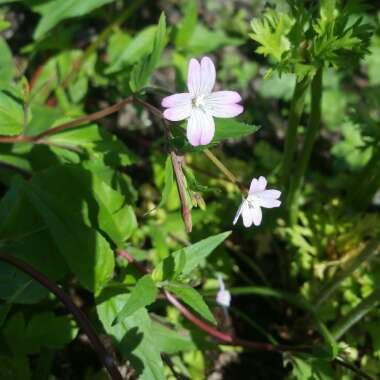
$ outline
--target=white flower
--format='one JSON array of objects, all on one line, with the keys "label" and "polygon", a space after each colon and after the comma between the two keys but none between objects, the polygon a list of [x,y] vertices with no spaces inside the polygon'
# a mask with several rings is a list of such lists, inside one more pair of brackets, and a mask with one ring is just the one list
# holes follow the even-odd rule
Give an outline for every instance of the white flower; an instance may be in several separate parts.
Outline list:
[{"label": "white flower", "polygon": [[225,308],[229,307],[231,302],[231,295],[229,291],[225,289],[225,285],[223,279],[219,274],[218,276],[219,286],[219,290],[216,297],[216,301],[217,303]]},{"label": "white flower", "polygon": [[280,191],[272,189],[266,190],[267,180],[261,175],[258,179],[254,178],[251,183],[249,191],[248,196],[242,203],[238,210],[233,222],[234,226],[242,213],[244,227],[250,227],[253,223],[256,227],[260,225],[262,220],[262,212],[261,207],[268,208],[273,208],[281,206],[281,202],[278,198],[282,195]]},{"label": "white flower", "polygon": [[216,75],[215,66],[209,57],[203,57],[200,63],[195,59],[191,59],[189,63],[187,83],[188,93],[179,93],[164,98],[161,104],[166,109],[163,114],[165,118],[171,121],[178,121],[187,119],[187,138],[191,145],[195,146],[202,145],[206,145],[211,142],[215,132],[215,127],[213,117],[226,118],[231,118],[236,116],[243,112],[243,107],[239,104],[241,97],[236,91],[220,91],[212,92],[215,83]]}]

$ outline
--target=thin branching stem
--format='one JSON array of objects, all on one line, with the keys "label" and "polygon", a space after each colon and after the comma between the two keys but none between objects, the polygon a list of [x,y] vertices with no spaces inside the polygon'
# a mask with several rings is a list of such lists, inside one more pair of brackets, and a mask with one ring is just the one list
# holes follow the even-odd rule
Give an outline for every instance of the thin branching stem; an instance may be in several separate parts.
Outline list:
[{"label": "thin branching stem", "polygon": [[65,306],[73,316],[82,330],[87,336],[93,348],[97,353],[101,361],[113,380],[123,380],[118,368],[112,355],[108,352],[86,316],[74,303],[66,293],[52,281],[40,272],[35,269],[25,262],[14,257],[0,252],[0,260],[17,268],[30,276],[55,295]]}]

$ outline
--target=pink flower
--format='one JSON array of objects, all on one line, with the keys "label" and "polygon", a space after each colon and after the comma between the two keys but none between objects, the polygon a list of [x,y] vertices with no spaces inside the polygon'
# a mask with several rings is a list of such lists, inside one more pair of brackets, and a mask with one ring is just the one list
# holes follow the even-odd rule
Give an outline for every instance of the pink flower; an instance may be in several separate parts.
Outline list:
[{"label": "pink flower", "polygon": [[260,225],[262,220],[262,212],[261,207],[268,208],[273,208],[281,206],[281,201],[277,199],[282,195],[280,191],[272,189],[266,190],[267,180],[261,175],[258,179],[254,178],[251,183],[249,191],[248,196],[242,203],[238,210],[233,222],[234,226],[242,213],[244,227],[249,227],[253,224],[256,226]]},{"label": "pink flower", "polygon": [[220,91],[212,92],[215,82],[216,75],[215,66],[209,57],[203,57],[200,64],[196,59],[191,59],[189,63],[187,85],[189,93],[179,93],[164,98],[161,103],[163,107],[167,108],[162,115],[170,121],[178,121],[187,119],[187,138],[191,145],[195,146],[208,144],[212,141],[215,131],[215,127],[213,117],[226,118],[234,117],[243,112],[243,107],[237,103],[241,101],[240,95],[234,91]]}]

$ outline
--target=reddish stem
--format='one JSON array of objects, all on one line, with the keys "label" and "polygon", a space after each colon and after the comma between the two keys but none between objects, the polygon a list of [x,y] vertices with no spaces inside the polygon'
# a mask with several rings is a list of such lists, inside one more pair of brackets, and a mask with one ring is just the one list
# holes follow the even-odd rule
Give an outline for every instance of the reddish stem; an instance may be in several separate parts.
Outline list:
[{"label": "reddish stem", "polygon": [[[218,330],[209,324],[200,319],[188,309],[173,295],[164,288],[163,292],[167,300],[180,311],[183,316],[196,325],[196,326],[209,335],[217,339],[223,343],[255,349],[280,353],[287,352],[306,352],[310,351],[310,346],[302,346],[294,347],[282,345],[275,345],[250,341],[233,337]],[[138,269],[145,274],[150,272],[134,259],[128,252],[121,250],[117,251],[118,256],[124,258]]]}]

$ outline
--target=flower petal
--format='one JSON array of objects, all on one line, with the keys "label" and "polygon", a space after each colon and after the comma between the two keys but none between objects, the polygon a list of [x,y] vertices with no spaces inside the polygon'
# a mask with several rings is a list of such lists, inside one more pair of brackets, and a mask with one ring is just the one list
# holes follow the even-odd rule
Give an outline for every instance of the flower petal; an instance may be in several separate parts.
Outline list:
[{"label": "flower petal", "polygon": [[244,199],[243,201],[239,207],[233,221],[233,225],[235,225],[237,222],[242,212],[242,208],[245,201]]},{"label": "flower petal", "polygon": [[257,195],[261,198],[270,199],[278,199],[281,195],[281,191],[273,189],[267,189],[269,190],[265,190],[259,194]]},{"label": "flower petal", "polygon": [[259,226],[261,224],[262,218],[262,211],[260,207],[254,207],[251,209],[252,219],[255,226]]},{"label": "flower petal", "polygon": [[208,104],[232,104],[240,102],[242,99],[240,95],[240,94],[235,91],[215,91],[217,92],[213,92],[207,96],[205,100],[207,105]]},{"label": "flower petal", "polygon": [[199,62],[196,59],[192,58],[189,63],[188,71],[187,84],[189,92],[191,96],[195,96],[200,94],[201,82],[201,70]]},{"label": "flower petal", "polygon": [[201,79],[200,86],[200,93],[205,95],[210,93],[215,85],[216,73],[215,67],[212,61],[209,57],[203,57],[201,61],[200,68],[200,75]]},{"label": "flower petal", "polygon": [[171,121],[178,121],[183,120],[189,117],[191,113],[191,105],[189,104],[187,105],[183,105],[170,108],[166,109],[163,113],[164,118],[165,118]]},{"label": "flower petal", "polygon": [[262,191],[264,191],[267,185],[267,181],[266,181],[265,177],[261,176],[258,179],[254,178],[252,179],[249,191],[250,194],[255,193]]},{"label": "flower petal", "polygon": [[224,307],[229,307],[231,302],[231,295],[229,291],[227,290],[220,290],[217,292],[216,301],[219,305],[220,305]]},{"label": "flower petal", "polygon": [[257,196],[257,204],[262,207],[267,208],[273,208],[278,207],[281,205],[281,201],[276,199],[266,198],[261,198],[261,196]]},{"label": "flower petal", "polygon": [[245,227],[249,227],[252,225],[253,221],[253,214],[248,204],[248,202],[244,202],[242,207],[242,211],[243,223]]},{"label": "flower petal", "polygon": [[211,115],[203,110],[198,108],[192,110],[188,123],[187,128],[187,137],[190,144],[194,146],[205,145],[209,144],[211,142],[215,132],[215,128],[214,121]]},{"label": "flower petal", "polygon": [[163,99],[161,103],[162,107],[169,108],[180,106],[190,105],[191,107],[191,97],[189,93],[179,93],[163,98]]},{"label": "flower petal", "polygon": [[209,112],[210,112],[212,116],[222,118],[231,118],[237,116],[243,112],[244,110],[243,106],[239,104],[230,104],[214,103],[216,102],[210,103],[207,99],[206,107]]}]

